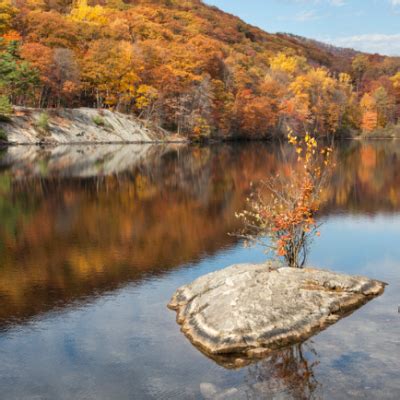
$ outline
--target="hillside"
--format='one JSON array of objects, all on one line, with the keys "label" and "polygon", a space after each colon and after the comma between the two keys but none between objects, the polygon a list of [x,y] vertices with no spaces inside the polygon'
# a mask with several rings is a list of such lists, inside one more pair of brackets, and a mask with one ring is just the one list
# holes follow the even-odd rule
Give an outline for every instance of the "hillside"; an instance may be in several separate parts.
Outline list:
[{"label": "hillside", "polygon": [[0,0],[0,114],[7,116],[11,111],[10,105],[44,108],[65,107],[85,107],[106,108],[135,115],[142,120],[150,120],[169,131],[193,137],[232,136],[260,137],[279,134],[284,126],[289,125],[296,129],[305,128],[325,134],[362,130],[368,132],[397,123],[400,100],[400,60],[376,55],[364,55],[348,49],[340,49],[288,34],[270,34],[247,24],[238,18],[206,5],[199,0],[102,0],[97,2],[53,0]]}]

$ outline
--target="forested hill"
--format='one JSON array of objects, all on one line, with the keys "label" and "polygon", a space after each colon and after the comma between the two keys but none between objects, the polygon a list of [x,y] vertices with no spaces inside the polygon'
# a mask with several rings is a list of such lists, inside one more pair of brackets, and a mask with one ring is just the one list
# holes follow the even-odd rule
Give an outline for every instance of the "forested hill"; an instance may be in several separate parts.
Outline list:
[{"label": "forested hill", "polygon": [[305,128],[323,133],[337,133],[359,129],[369,132],[398,122],[400,100],[400,59],[374,55],[367,55],[287,34],[269,34],[198,0],[102,0],[98,2],[54,0],[0,0],[0,114],[11,113],[10,104],[35,107],[91,107],[108,108],[137,115],[141,119],[150,120],[168,130],[190,136],[207,137],[215,135],[228,137],[235,135],[254,137],[279,134],[285,124],[297,129]]}]

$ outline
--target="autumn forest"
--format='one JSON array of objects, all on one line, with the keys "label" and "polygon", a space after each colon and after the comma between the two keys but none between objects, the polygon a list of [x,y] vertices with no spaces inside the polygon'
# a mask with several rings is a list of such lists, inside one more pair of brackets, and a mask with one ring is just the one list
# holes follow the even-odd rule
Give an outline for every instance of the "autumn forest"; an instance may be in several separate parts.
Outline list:
[{"label": "autumn forest", "polygon": [[323,135],[372,135],[378,131],[394,133],[400,116],[400,58],[364,54],[351,50],[341,49],[287,34],[269,34],[198,0],[93,0],[0,0],[0,114],[10,113],[12,106],[44,108],[69,107],[85,107],[106,108],[135,115],[143,121],[157,125],[171,132],[195,138],[220,137],[224,138],[241,137],[253,138],[279,136],[286,126],[298,130],[308,130]]}]

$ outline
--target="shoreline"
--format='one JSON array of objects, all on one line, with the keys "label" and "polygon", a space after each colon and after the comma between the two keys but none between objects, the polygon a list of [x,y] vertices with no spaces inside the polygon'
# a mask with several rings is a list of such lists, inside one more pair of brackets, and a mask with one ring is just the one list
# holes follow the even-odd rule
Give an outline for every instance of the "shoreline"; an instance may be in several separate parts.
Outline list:
[{"label": "shoreline", "polygon": [[180,141],[176,140],[172,141],[159,141],[153,140],[155,141],[106,141],[98,142],[94,141],[80,142],[75,141],[73,142],[35,142],[37,143],[23,142],[18,143],[2,142],[0,140],[0,148],[17,147],[21,146],[22,147],[32,146],[43,147],[54,147],[68,145],[74,146],[85,145],[134,145],[132,144],[141,145],[147,145],[180,144],[191,144],[191,141],[184,140]]},{"label": "shoreline", "polygon": [[[125,145],[167,145],[171,144],[190,145],[202,145],[225,144],[254,143],[260,142],[265,143],[273,143],[282,141],[282,138],[265,138],[247,139],[239,138],[235,139],[213,138],[212,139],[202,140],[192,140],[188,139],[176,140],[165,140],[133,141],[70,141],[61,142],[47,141],[39,142],[8,142],[0,141],[0,149],[15,147],[26,147],[30,146],[39,147],[54,147],[67,145],[74,146],[84,145],[88,146]],[[395,141],[400,140],[400,137],[341,137],[334,140],[335,142],[346,141],[357,141],[361,142],[374,141]]]},{"label": "shoreline", "polygon": [[[257,137],[247,137],[232,135],[228,137],[220,137],[216,136],[191,138],[167,131],[154,125],[148,124],[134,116],[104,109],[84,108],[36,109],[32,108],[14,107],[15,114],[0,121],[0,148],[15,146],[27,146],[31,145],[40,146],[75,145],[156,144],[197,144],[201,145],[217,143],[264,142],[278,142],[282,140],[284,135]],[[364,141],[379,140],[398,140],[400,136],[366,134],[359,135],[339,136],[333,136],[333,141],[350,140]]]}]

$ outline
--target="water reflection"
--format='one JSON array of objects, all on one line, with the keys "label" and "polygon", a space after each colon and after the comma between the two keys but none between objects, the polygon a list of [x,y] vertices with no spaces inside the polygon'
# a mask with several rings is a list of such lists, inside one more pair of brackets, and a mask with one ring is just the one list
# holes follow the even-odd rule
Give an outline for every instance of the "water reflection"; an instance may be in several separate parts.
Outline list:
[{"label": "water reflection", "polygon": [[392,141],[350,142],[345,141],[338,146],[335,151],[336,171],[331,183],[329,192],[326,197],[326,203],[325,208],[329,214],[340,212],[346,213],[374,215],[380,213],[391,213],[399,211],[400,207],[400,141]]},{"label": "water reflection", "polygon": [[[2,300],[0,311],[0,326],[4,326],[81,298],[112,290],[130,281],[143,279],[146,275],[159,273],[199,259],[234,243],[234,239],[225,234],[238,228],[233,212],[242,208],[251,182],[288,168],[286,156],[283,162],[278,147],[256,143],[244,146],[219,145],[214,147],[116,146],[42,148],[36,147],[12,147],[4,154],[0,162],[4,169],[0,176],[0,261],[0,296]],[[345,143],[335,154],[338,170],[327,193],[323,214],[346,211],[372,213],[398,210],[400,203],[400,162],[399,158],[400,144],[391,145],[380,143]]]},{"label": "water reflection", "polygon": [[71,147],[44,149],[30,147],[12,148],[0,155],[0,328],[0,386],[6,399],[37,397],[41,399],[86,398],[94,399],[203,398],[211,393],[224,393],[225,398],[277,398],[343,398],[343,392],[349,398],[391,398],[400,388],[397,383],[399,319],[397,315],[398,295],[398,212],[400,208],[400,142],[347,142],[337,146],[334,157],[338,167],[325,197],[323,217],[328,219],[311,255],[312,263],[346,272],[365,274],[391,283],[384,296],[316,337],[314,346],[319,356],[309,347],[292,347],[239,371],[225,370],[198,353],[179,332],[172,314],[164,307],[176,288],[203,274],[236,262],[261,262],[264,256],[259,249],[245,250],[227,234],[239,228],[233,213],[243,207],[251,182],[288,169],[291,157],[281,157],[280,146],[263,144],[219,145],[208,147],[129,146]]},{"label": "water reflection", "polygon": [[[230,147],[223,146],[216,148],[187,148],[183,149],[149,148],[144,161],[138,164],[136,157],[126,171],[109,175],[80,178],[81,172],[67,165],[60,172],[57,162],[50,158],[46,162],[49,166],[41,176],[37,165],[42,163],[42,150],[32,157],[32,150],[24,150],[21,160],[16,160],[0,176],[0,212],[3,223],[0,228],[0,255],[2,267],[0,271],[0,293],[3,305],[0,310],[0,324],[4,327],[10,322],[29,317],[80,298],[116,288],[130,281],[143,279],[149,274],[154,275],[189,262],[193,262],[224,247],[232,244],[234,240],[225,234],[238,226],[233,213],[242,206],[251,179],[266,172],[261,168],[265,152],[255,151],[256,159],[251,152],[231,151]],[[71,151],[73,155],[80,150],[73,147]],[[85,162],[84,171],[92,169]],[[272,164],[276,164],[274,156],[270,154]],[[246,168],[235,167],[237,162]],[[76,160],[71,156],[72,164]]]},{"label": "water reflection", "polygon": [[[233,387],[221,389],[209,383],[203,383],[200,388],[204,398],[209,399],[241,398],[246,399],[274,398],[274,396],[293,399],[304,400],[317,398],[316,393],[319,384],[315,376],[314,369],[318,364],[318,355],[311,344],[299,344],[274,352],[270,355],[261,361],[254,363],[247,368],[245,377],[244,384],[238,387]],[[233,367],[228,358],[218,357],[215,361],[224,366],[229,368]]]},{"label": "water reflection", "polygon": [[[285,389],[294,399],[312,399],[318,386],[313,369],[319,363],[311,358],[311,353],[315,358],[317,354],[313,348],[309,347],[306,350],[305,345],[297,345],[287,349],[283,350],[277,354],[273,355],[268,359],[259,363],[256,367],[250,368],[250,373],[255,381],[263,386],[262,391],[264,394],[268,393],[281,392]],[[309,354],[305,356],[305,351]]]}]

